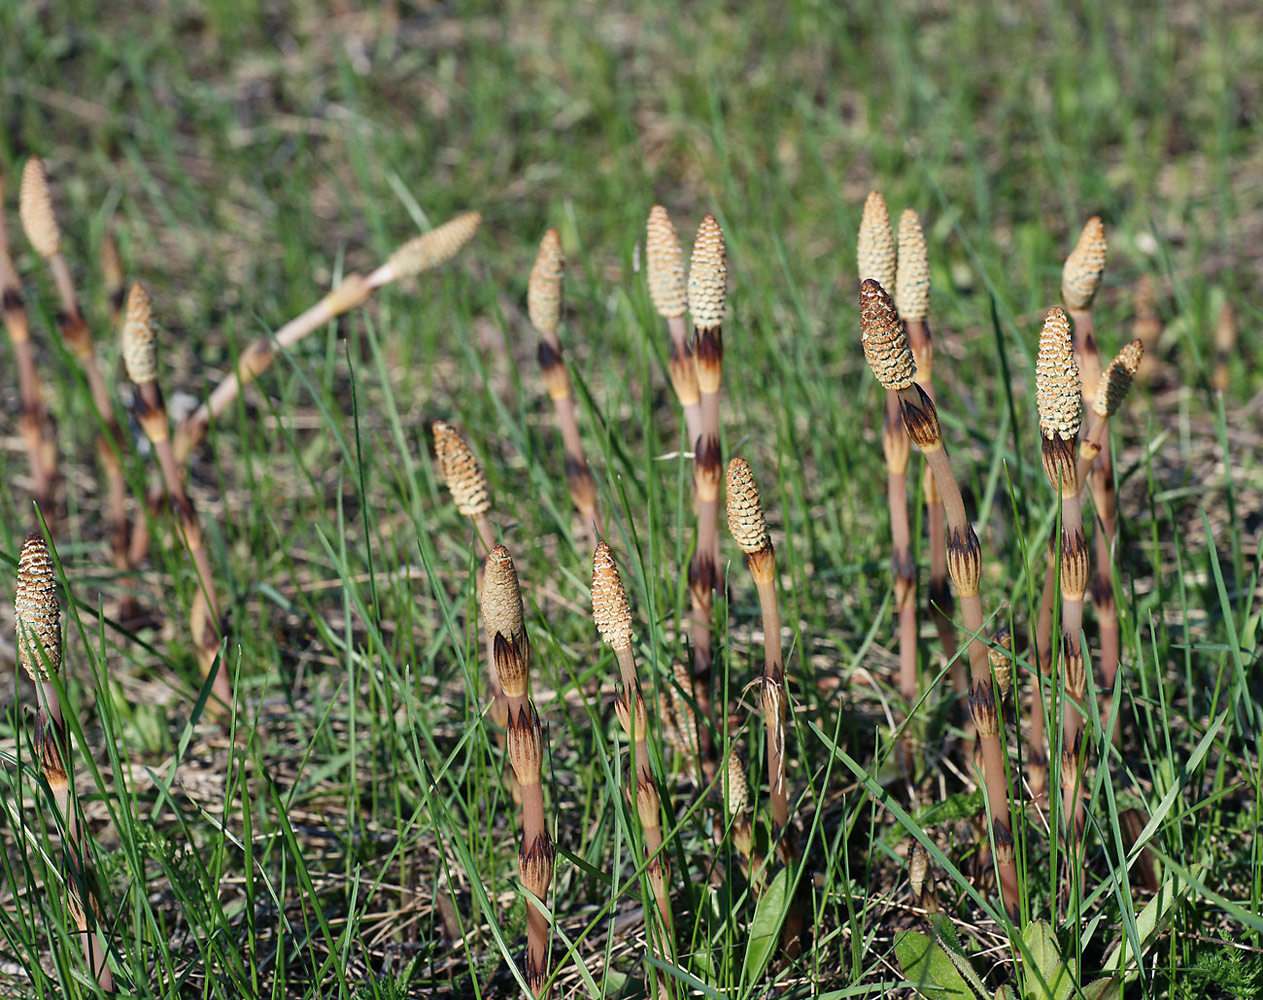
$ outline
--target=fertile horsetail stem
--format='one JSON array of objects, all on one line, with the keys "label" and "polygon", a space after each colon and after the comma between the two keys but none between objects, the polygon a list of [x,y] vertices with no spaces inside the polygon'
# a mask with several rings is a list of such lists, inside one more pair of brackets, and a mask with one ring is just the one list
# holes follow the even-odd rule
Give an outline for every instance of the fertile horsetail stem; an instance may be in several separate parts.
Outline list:
[{"label": "fertile horsetail stem", "polygon": [[528,316],[539,336],[538,359],[544,384],[553,403],[558,427],[563,439],[567,487],[574,505],[581,517],[585,533],[600,530],[596,505],[596,485],[580,438],[575,404],[571,391],[569,372],[565,365],[563,348],[558,336],[565,260],[558,230],[551,226],[542,238],[528,284]]},{"label": "fertile horsetail stem", "polygon": [[[541,722],[531,698],[529,676],[531,649],[525,626],[520,587],[514,563],[505,545],[496,544],[485,560],[481,604],[484,623],[493,637],[495,661],[501,687],[508,702],[507,753],[521,792],[521,835],[519,847],[519,876],[524,888],[546,905],[554,871],[555,851],[545,818],[542,781],[545,742]],[[534,995],[541,996],[549,974],[549,921],[536,906],[527,905],[527,946],[522,963],[522,975]]]},{"label": "fertile horsetail stem", "polygon": [[20,216],[29,240],[39,255],[47,261],[62,304],[57,319],[59,334],[82,368],[103,428],[96,441],[98,460],[105,473],[108,495],[109,538],[113,565],[124,573],[133,567],[129,554],[129,530],[126,507],[127,486],[118,452],[124,439],[114,414],[113,402],[95,355],[91,332],[81,312],[70,268],[62,249],[60,231],[55,217],[50,188],[42,160],[32,157],[24,166],[20,191]]},{"label": "fertile horsetail stem", "polygon": [[[897,241],[897,282],[895,296],[897,309],[904,324],[917,371],[916,380],[932,400],[936,398],[932,380],[934,353],[928,318],[931,283],[927,245],[919,217],[913,209],[905,209],[900,216]],[[942,500],[930,467],[927,462],[923,468],[922,485],[927,511],[930,569],[927,598],[930,614],[940,641],[944,657],[949,663],[953,688],[962,698],[961,705],[963,710],[970,685],[965,662],[957,656],[957,641],[953,622],[954,602],[947,572],[945,522]],[[891,423],[890,410],[885,423]]]},{"label": "fertile horsetail stem", "polygon": [[[919,684],[917,665],[916,570],[912,552],[907,499],[907,470],[910,448],[900,414],[897,394],[887,391],[883,417],[882,442],[887,464],[887,491],[892,540],[891,563],[896,614],[899,622],[899,686],[902,697],[909,706],[916,702]],[[865,201],[857,242],[857,267],[860,280],[871,279],[893,292],[897,275],[898,252],[886,204],[880,192],[872,190]]]},{"label": "fertile horsetail stem", "polygon": [[[3,322],[12,345],[18,376],[21,404],[19,427],[27,452],[35,500],[48,522],[54,517],[54,491],[57,451],[55,430],[49,417],[30,339],[29,321],[16,271],[9,252],[7,227],[4,212],[0,210],[0,298]],[[4,205],[3,186],[0,182],[0,209]]]},{"label": "fertile horsetail stem", "polygon": [[44,538],[36,532],[27,536],[19,556],[14,609],[18,661],[37,687],[38,697],[35,731],[35,749],[45,781],[52,793],[66,833],[66,873],[67,906],[83,939],[84,953],[97,983],[107,992],[113,991],[113,981],[99,927],[103,914],[95,879],[87,859],[74,803],[71,797],[71,768],[67,766],[68,741],[62,708],[53,677],[62,667],[62,642],[54,563]]},{"label": "fertile horsetail stem", "polygon": [[[711,713],[711,620],[713,593],[719,583],[718,503],[722,465],[719,410],[723,352],[722,327],[727,301],[727,258],[723,232],[713,216],[705,216],[696,235],[688,278],[688,301],[695,332],[694,362],[701,399],[701,431],[694,445],[694,483],[698,509],[697,545],[689,567],[695,685],[694,692],[699,706],[708,717]],[[705,762],[713,759],[708,730],[702,728],[702,751]]]},{"label": "fertile horsetail stem", "polygon": [[[609,545],[602,540],[597,543],[594,554],[591,594],[594,621],[603,640],[615,653],[619,666],[621,686],[615,705],[620,722],[633,748],[634,767],[629,773],[629,796],[635,802],[645,840],[646,875],[655,898],[666,937],[658,942],[659,958],[669,962],[672,915],[669,891],[670,868],[663,848],[660,796],[651,770],[647,712],[632,650],[632,614],[619,573]],[[665,977],[658,975],[659,995],[667,996]]]},{"label": "fertile horsetail stem", "polygon": [[686,438],[691,448],[701,434],[701,400],[697,373],[685,317],[688,307],[687,275],[680,241],[666,209],[656,204],[650,211],[646,229],[646,254],[649,291],[656,310],[666,322],[671,342],[669,374],[672,385],[685,416]]},{"label": "fertile horsetail stem", "polygon": [[[1069,319],[1060,308],[1048,312],[1040,336],[1036,368],[1036,393],[1045,473],[1061,499],[1060,581],[1062,601],[1062,673],[1065,690],[1073,704],[1067,705],[1063,714],[1063,788],[1071,794],[1063,798],[1067,827],[1074,841],[1082,829],[1085,808],[1077,790],[1078,766],[1083,743],[1083,706],[1086,684],[1086,656],[1082,645],[1083,601],[1088,581],[1089,561],[1081,514],[1077,465],[1077,440],[1081,425],[1080,374],[1073,349]],[[1074,764],[1075,778],[1068,781],[1067,764]]]},{"label": "fertile horsetail stem", "polygon": [[231,708],[232,694],[226,663],[219,655],[222,631],[217,596],[209,554],[205,548],[200,522],[194,505],[184,488],[184,478],[176,460],[169,432],[169,422],[157,376],[157,338],[150,298],[141,285],[134,283],[128,297],[126,315],[121,334],[123,356],[128,375],[136,387],[138,419],[158,458],[165,488],[176,510],[183,543],[190,557],[197,580],[196,589],[190,609],[190,632],[203,676],[215,671],[213,692],[222,708]]},{"label": "fertile horsetail stem", "polygon": [[964,628],[973,636],[968,643],[971,679],[970,707],[982,751],[985,788],[992,820],[996,865],[1004,904],[1013,915],[1018,911],[1018,885],[1009,802],[1003,734],[992,689],[988,649],[981,636],[984,625],[979,588],[981,572],[981,546],[966,514],[960,491],[947,456],[935,404],[915,381],[916,368],[903,327],[890,297],[875,280],[864,280],[860,290],[861,339],[867,362],[881,384],[899,395],[900,409],[908,434],[930,463],[943,500],[947,535],[947,565],[960,600]]}]

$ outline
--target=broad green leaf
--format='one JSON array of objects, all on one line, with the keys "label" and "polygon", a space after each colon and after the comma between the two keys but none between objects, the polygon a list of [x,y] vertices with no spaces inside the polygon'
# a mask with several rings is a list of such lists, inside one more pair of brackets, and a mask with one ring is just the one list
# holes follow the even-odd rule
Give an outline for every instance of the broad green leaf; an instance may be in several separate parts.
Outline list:
[{"label": "broad green leaf", "polygon": [[977,1000],[978,996],[958,970],[952,958],[940,944],[921,932],[908,930],[901,932],[895,938],[895,953],[904,974],[920,995],[928,1000]]},{"label": "broad green leaf", "polygon": [[1024,994],[1027,1000],[1066,1000],[1073,988],[1075,977],[1073,960],[1063,961],[1054,931],[1045,920],[1035,920],[1028,924],[1023,934],[1024,941],[1033,967],[1025,969],[1024,984]]},{"label": "broad green leaf", "polygon": [[759,900],[750,927],[750,934],[743,962],[742,980],[746,985],[756,981],[763,973],[775,952],[789,902],[790,868],[782,868]]},{"label": "broad green leaf", "polygon": [[953,922],[947,915],[939,913],[931,916],[931,922],[937,942],[951,960],[959,973],[978,996],[983,997],[987,996],[987,991],[960,942]]}]

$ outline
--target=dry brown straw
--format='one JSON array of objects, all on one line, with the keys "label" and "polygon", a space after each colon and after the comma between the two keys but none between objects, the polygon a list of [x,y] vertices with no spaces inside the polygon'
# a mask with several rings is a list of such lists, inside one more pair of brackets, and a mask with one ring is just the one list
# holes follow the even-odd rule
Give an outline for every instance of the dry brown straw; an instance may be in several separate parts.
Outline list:
[{"label": "dry brown straw", "polygon": [[[689,567],[689,589],[691,597],[694,691],[697,704],[707,718],[713,718],[711,695],[712,652],[711,647],[711,622],[713,593],[719,584],[718,512],[722,459],[720,441],[720,396],[723,352],[722,327],[727,301],[727,261],[723,232],[713,216],[706,215],[696,235],[688,279],[689,308],[694,327],[694,360],[701,401],[701,431],[694,445],[694,484],[698,507],[697,544]],[[713,749],[709,731],[704,725],[700,733],[703,762],[713,767]]]},{"label": "dry brown straw", "polygon": [[528,284],[528,316],[540,339],[537,355],[546,389],[553,403],[558,427],[563,439],[566,483],[573,503],[580,515],[585,534],[594,538],[604,531],[597,512],[596,485],[580,438],[575,404],[571,390],[570,378],[558,332],[560,322],[565,259],[558,230],[550,226],[542,239]]},{"label": "dry brown straw", "polygon": [[352,273],[318,303],[271,334],[261,335],[241,353],[235,370],[218,385],[203,404],[179,424],[174,437],[176,461],[182,465],[207,432],[212,421],[219,418],[237,397],[242,389],[270,367],[278,350],[288,349],[305,337],[349,310],[363,304],[378,288],[432,269],[454,257],[475,234],[481,222],[481,214],[468,211],[408,242],[395,251],[385,263],[367,277]]},{"label": "dry brown straw", "polygon": [[[900,414],[897,394],[887,391],[882,430],[883,450],[887,464],[887,491],[892,539],[891,565],[895,608],[899,624],[899,689],[904,702],[910,706],[916,702],[919,686],[917,655],[916,586],[916,569],[912,551],[907,496],[907,471],[910,447]],[[897,275],[897,248],[886,203],[880,192],[871,191],[865,202],[857,240],[857,264],[859,280],[871,279],[893,293]]]},{"label": "dry brown straw", "polygon": [[1006,770],[1007,761],[999,707],[992,689],[988,648],[981,634],[984,622],[979,591],[981,568],[981,549],[964,504],[946,452],[935,404],[915,381],[916,366],[892,300],[876,281],[865,280],[860,287],[861,336],[866,359],[878,380],[887,390],[897,392],[904,424],[913,443],[923,452],[932,469],[944,504],[947,538],[947,565],[960,602],[964,628],[970,635],[968,647],[971,674],[970,709],[982,752],[986,796],[991,815],[996,865],[1003,902],[1012,916],[1018,912],[1018,886]]},{"label": "dry brown straw", "polygon": [[68,869],[64,874],[68,907],[83,939],[84,954],[99,986],[108,993],[114,989],[104,941],[99,929],[103,911],[71,796],[71,781],[66,763],[69,746],[62,708],[53,675],[60,671],[62,660],[62,642],[53,559],[41,534],[31,533],[26,539],[19,557],[15,605],[18,660],[38,691],[35,748],[45,780],[53,794],[60,820],[64,822]]},{"label": "dry brown straw", "polygon": [[[431,427],[440,473],[458,509],[473,525],[480,555],[485,557],[494,543],[494,534],[488,515],[491,506],[489,489],[485,475],[471,449],[458,432],[444,421],[436,420]],[[508,716],[507,702],[500,687],[494,659],[494,635],[484,623],[486,662],[493,701],[490,714],[493,722],[502,729],[507,728]],[[483,583],[482,566],[477,570],[476,585],[480,594]]]},{"label": "dry brown straw", "polygon": [[124,440],[115,416],[112,401],[103,375],[95,357],[91,332],[81,313],[70,269],[61,247],[61,236],[52,205],[51,193],[42,162],[32,157],[24,166],[20,194],[20,213],[24,229],[35,251],[48,262],[62,304],[57,319],[60,336],[67,347],[76,357],[88,382],[94,404],[105,430],[97,437],[96,451],[107,480],[110,546],[114,568],[125,572],[132,568],[128,547],[128,522],[126,508],[127,487],[119,454]]},{"label": "dry brown straw", "polygon": [[[621,685],[615,701],[616,713],[633,749],[634,767],[630,773],[628,795],[635,802],[645,841],[646,873],[662,922],[663,936],[651,933],[662,961],[670,961],[673,926],[669,888],[670,868],[663,846],[660,796],[651,769],[647,712],[632,650],[632,618],[625,591],[609,546],[603,540],[598,542],[594,554],[591,593],[594,622],[605,643],[615,652],[619,667]],[[657,977],[660,996],[668,996],[665,977],[660,970]]]},{"label": "dry brown straw", "polygon": [[671,344],[669,375],[675,393],[685,415],[686,438],[691,448],[702,434],[701,400],[698,378],[685,315],[688,309],[687,275],[680,241],[666,209],[656,204],[649,213],[646,230],[646,253],[648,286],[655,309],[666,322]]},{"label": "dry brown straw", "polygon": [[[485,562],[481,606],[484,623],[493,637],[497,673],[508,707],[507,747],[509,759],[521,791],[522,837],[519,847],[519,874],[522,886],[542,904],[546,905],[554,871],[555,851],[545,818],[542,784],[544,745],[543,729],[530,695],[529,675],[531,647],[525,628],[520,586],[512,559],[505,545],[495,544]],[[541,996],[549,975],[549,920],[540,909],[527,902],[527,945],[520,969],[534,996]]]},{"label": "dry brown straw", "polygon": [[[935,399],[932,381],[934,350],[928,319],[928,309],[931,283],[926,242],[920,221],[915,211],[906,208],[901,215],[898,230],[896,306],[904,323],[917,369],[916,380],[930,398]],[[964,660],[957,656],[957,642],[953,623],[954,603],[947,570],[945,525],[943,504],[929,463],[924,466],[922,484],[927,510],[930,568],[928,591],[929,613],[938,634],[945,658],[951,664],[950,673],[953,687],[960,696],[968,696],[969,680]]]},{"label": "dry brown straw", "polygon": [[[1086,821],[1082,791],[1082,767],[1086,742],[1084,704],[1086,686],[1087,656],[1082,642],[1083,604],[1089,576],[1089,560],[1081,513],[1077,464],[1078,437],[1081,427],[1081,382],[1073,347],[1069,319],[1061,309],[1055,307],[1047,314],[1040,337],[1036,368],[1036,393],[1045,473],[1061,499],[1060,579],[1062,605],[1061,675],[1069,703],[1062,706],[1063,735],[1061,769],[1062,799],[1068,843],[1077,844]],[[1072,874],[1078,863],[1070,850],[1067,858]]]},{"label": "dry brown straw", "polygon": [[33,496],[46,520],[50,522],[54,517],[54,496],[57,451],[55,431],[45,403],[31,343],[28,317],[16,272],[10,256],[4,210],[3,185],[0,182],[0,294],[3,306],[3,321],[13,348],[18,375],[22,412],[19,421],[20,432],[26,447],[31,474]]},{"label": "dry brown straw", "polygon": [[196,588],[190,611],[190,630],[203,678],[214,672],[212,693],[223,709],[232,709],[233,699],[225,658],[220,655],[222,628],[215,584],[209,554],[205,548],[198,514],[184,487],[183,476],[175,458],[163,396],[157,380],[157,336],[151,301],[141,285],[134,283],[129,294],[122,334],[122,352],[128,376],[136,386],[137,415],[143,431],[152,443],[158,460],[165,489],[175,509],[182,541],[191,559],[196,577]]}]

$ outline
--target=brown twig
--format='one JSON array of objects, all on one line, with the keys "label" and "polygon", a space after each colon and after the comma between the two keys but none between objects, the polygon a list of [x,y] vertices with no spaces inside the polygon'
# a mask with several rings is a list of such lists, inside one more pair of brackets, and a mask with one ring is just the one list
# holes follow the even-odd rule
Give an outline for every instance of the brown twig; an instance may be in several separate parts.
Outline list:
[{"label": "brown twig", "polygon": [[[529,674],[531,647],[525,628],[519,581],[508,548],[496,543],[486,558],[481,600],[483,619],[493,637],[496,668],[508,707],[507,747],[509,759],[521,790],[522,831],[519,849],[519,876],[524,888],[545,906],[554,871],[555,851],[545,818],[542,785],[544,738],[539,716],[530,697]],[[527,903],[527,947],[522,963],[523,978],[535,996],[541,996],[549,975],[550,921],[537,906]]]},{"label": "brown twig", "polygon": [[971,635],[968,647],[971,675],[970,708],[984,760],[984,783],[991,816],[996,865],[1003,902],[1011,915],[1017,916],[1018,884],[1008,791],[1004,731],[992,686],[987,644],[981,635],[984,623],[979,590],[981,571],[981,548],[967,513],[945,449],[936,408],[924,390],[914,382],[916,366],[892,300],[875,280],[862,282],[860,292],[862,342],[868,364],[885,388],[898,392],[903,420],[909,436],[930,464],[942,496],[946,520],[948,569],[959,596],[964,627]]},{"label": "brown twig", "polygon": [[579,433],[576,410],[562,346],[557,333],[560,321],[565,260],[558,230],[550,226],[542,239],[528,285],[528,314],[532,325],[541,338],[537,355],[545,386],[552,401],[565,452],[565,475],[570,496],[581,518],[584,534],[594,540],[604,531],[597,509],[596,486]]},{"label": "brown twig", "polygon": [[113,980],[100,927],[103,913],[100,897],[78,822],[67,761],[68,741],[61,703],[52,675],[60,671],[62,660],[62,642],[53,561],[44,538],[38,533],[29,534],[20,552],[15,603],[18,660],[35,685],[38,693],[35,745],[43,776],[53,794],[59,818],[64,824],[68,871],[64,872],[68,907],[83,938],[85,957],[99,986],[107,992],[113,992]]},{"label": "brown twig", "polygon": [[205,548],[199,519],[194,505],[187,493],[171,442],[169,422],[161,390],[157,381],[157,340],[150,299],[141,285],[134,284],[128,296],[126,318],[122,332],[122,352],[128,375],[136,387],[137,413],[142,429],[153,445],[159,464],[165,489],[175,509],[182,541],[192,561],[196,577],[196,590],[190,611],[190,630],[203,678],[215,671],[212,692],[223,710],[232,711],[233,695],[225,658],[220,655],[222,628],[215,584],[209,554]]}]

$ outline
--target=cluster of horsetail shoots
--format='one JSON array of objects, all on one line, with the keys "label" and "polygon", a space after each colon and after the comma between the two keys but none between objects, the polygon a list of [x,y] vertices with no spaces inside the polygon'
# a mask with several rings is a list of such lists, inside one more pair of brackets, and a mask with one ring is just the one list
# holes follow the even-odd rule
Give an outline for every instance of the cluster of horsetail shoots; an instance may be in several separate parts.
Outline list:
[{"label": "cluster of horsetail shoots", "polygon": [[82,937],[85,956],[98,985],[108,992],[114,987],[102,936],[98,929],[103,914],[93,875],[86,856],[71,791],[66,727],[54,675],[60,672],[62,661],[62,639],[53,560],[43,536],[34,532],[26,538],[19,557],[15,601],[15,621],[17,637],[17,660],[37,688],[35,748],[43,777],[53,795],[59,819],[65,832],[67,870],[64,874],[68,908]]},{"label": "cluster of horsetail shoots", "polygon": [[685,316],[688,309],[687,276],[682,248],[677,233],[666,209],[656,204],[650,211],[646,229],[646,259],[649,291],[656,311],[666,322],[671,344],[669,364],[669,376],[676,396],[684,412],[686,438],[692,448],[702,433],[701,399],[697,372]]},{"label": "cluster of horsetail shoots", "polygon": [[[708,718],[711,714],[711,625],[713,593],[719,584],[718,506],[722,464],[720,440],[720,398],[723,352],[722,327],[727,301],[727,262],[724,235],[713,215],[705,216],[696,235],[688,276],[689,309],[694,327],[693,353],[701,404],[701,431],[694,445],[694,485],[698,511],[698,529],[696,547],[688,569],[692,619],[694,690],[699,707]],[[709,733],[703,726],[701,733],[703,758],[709,760],[712,755]]]},{"label": "cluster of horsetail shoots", "polygon": [[[470,521],[474,529],[480,555],[485,558],[494,543],[494,534],[488,515],[491,507],[489,487],[484,472],[472,451],[459,432],[444,421],[436,420],[431,427],[440,473],[460,513]],[[507,704],[499,683],[494,656],[494,634],[483,621],[487,668],[493,700],[491,711],[492,721],[502,729],[507,728],[508,716]],[[476,583],[479,593],[483,585],[483,570],[480,563]]]},{"label": "cluster of horsetail shoots", "polygon": [[[30,326],[18,278],[10,254],[4,213],[0,209],[0,295],[2,299],[3,322],[12,345],[18,376],[21,401],[20,432],[27,452],[34,498],[47,520],[53,518],[57,455],[56,434],[46,406],[30,339]],[[0,207],[4,204],[3,187],[0,183]]]},{"label": "cluster of horsetail shoots", "polygon": [[[545,818],[542,782],[544,747],[543,729],[530,694],[529,678],[531,647],[525,628],[519,580],[510,553],[502,543],[492,547],[485,561],[481,602],[482,618],[493,639],[496,670],[508,708],[507,745],[508,756],[520,789],[522,839],[519,848],[519,875],[522,886],[542,904],[546,905],[554,871],[555,851]],[[527,902],[527,945],[521,968],[527,986],[536,997],[542,995],[549,973],[549,921],[540,908]]]},{"label": "cluster of horsetail shoots", "polygon": [[[882,427],[882,443],[887,465],[887,489],[892,538],[892,567],[894,600],[899,623],[899,686],[902,699],[910,705],[916,702],[919,684],[917,665],[916,570],[912,552],[907,496],[907,469],[911,449],[900,417],[898,395],[887,390]],[[880,192],[872,190],[865,201],[857,242],[857,266],[860,280],[871,279],[892,292],[896,286],[898,253],[886,203]]]},{"label": "cluster of horsetail shoots", "polygon": [[123,439],[104,377],[95,357],[93,337],[80,309],[70,267],[62,250],[60,230],[55,216],[50,189],[42,160],[32,157],[24,166],[20,190],[20,217],[29,241],[38,254],[48,262],[61,303],[57,318],[59,335],[79,362],[89,386],[93,401],[104,429],[97,439],[96,450],[107,480],[110,547],[115,568],[125,572],[132,568],[128,542],[129,536],[126,506],[127,488],[119,452]]},{"label": "cluster of horsetail shoots", "polygon": [[981,546],[965,511],[963,499],[947,455],[935,405],[915,380],[916,366],[892,299],[877,282],[867,278],[860,287],[861,339],[867,362],[878,380],[886,389],[897,393],[904,425],[912,442],[922,451],[934,474],[944,504],[948,570],[960,601],[964,629],[971,635],[968,646],[971,679],[970,710],[982,751],[985,792],[991,815],[996,867],[1003,901],[1010,914],[1017,914],[1018,883],[1007,782],[1004,731],[993,691],[987,644],[981,637],[984,623],[980,594]]},{"label": "cluster of horsetail shoots", "polygon": [[151,300],[141,284],[133,284],[127,299],[126,316],[121,335],[123,357],[128,376],[135,385],[136,411],[141,428],[154,447],[166,492],[176,512],[182,540],[191,559],[197,579],[196,589],[190,611],[190,629],[203,677],[214,671],[213,694],[224,708],[232,707],[232,693],[226,663],[219,655],[222,630],[217,595],[209,554],[205,548],[198,513],[184,486],[184,478],[176,459],[170,435],[169,421],[158,380],[157,357],[157,335]]},{"label": "cluster of horsetail shoots", "polygon": [[1036,391],[1044,472],[1061,499],[1060,584],[1062,603],[1061,671],[1065,692],[1072,703],[1064,706],[1061,772],[1062,800],[1069,840],[1076,841],[1083,828],[1085,810],[1080,791],[1084,744],[1084,706],[1087,660],[1082,641],[1083,605],[1089,574],[1089,555],[1082,522],[1077,465],[1078,438],[1081,427],[1080,373],[1072,345],[1069,319],[1060,308],[1054,308],[1047,314],[1040,337],[1036,367]]},{"label": "cluster of horsetail shoots", "polygon": [[206,434],[212,421],[219,418],[237,397],[242,389],[269,368],[279,350],[289,349],[305,337],[348,311],[365,303],[377,289],[394,282],[434,269],[456,255],[472,238],[481,224],[481,215],[476,212],[466,212],[408,242],[396,250],[385,263],[367,277],[356,273],[348,274],[339,286],[326,295],[314,306],[288,322],[274,333],[260,336],[241,353],[235,370],[218,385],[203,404],[180,423],[174,436],[176,461],[183,463]]},{"label": "cluster of horsetail shoots", "polygon": [[[673,922],[668,884],[670,875],[668,860],[663,849],[660,796],[651,768],[647,711],[634,660],[631,611],[617,567],[608,543],[598,541],[594,555],[591,594],[594,621],[603,641],[615,652],[620,672],[620,688],[615,701],[616,714],[632,748],[634,766],[629,773],[629,797],[634,800],[644,836],[646,874],[657,905],[666,937],[659,948],[660,958],[669,960]],[[665,995],[665,982],[659,975],[659,992]]]},{"label": "cluster of horsetail shoots", "polygon": [[[916,380],[931,399],[935,399],[932,376],[934,353],[928,317],[931,282],[927,246],[920,220],[916,212],[909,208],[901,213],[898,230],[896,306],[907,332],[909,343],[917,369]],[[957,657],[957,642],[953,623],[954,603],[947,570],[945,524],[942,500],[932,471],[927,463],[923,468],[922,486],[927,508],[929,558],[928,607],[946,660],[952,664],[950,671],[954,689],[962,696],[968,695],[969,681],[964,662]]]},{"label": "cluster of horsetail shoots", "polygon": [[775,551],[768,532],[759,492],[749,465],[743,458],[734,457],[728,465],[726,480],[727,519],[731,534],[744,554],[759,596],[765,647],[764,664],[760,679],[761,708],[766,731],[770,807],[775,831],[779,838],[779,852],[786,861],[797,855],[796,840],[789,815],[785,760],[787,701],[784,676]]},{"label": "cluster of horsetail shoots", "polygon": [[551,226],[542,238],[528,284],[528,316],[540,339],[537,355],[545,387],[552,401],[565,453],[565,478],[572,501],[581,518],[585,533],[599,535],[603,530],[598,518],[596,486],[579,433],[576,409],[562,345],[558,336],[560,321],[565,260],[559,232]]}]

